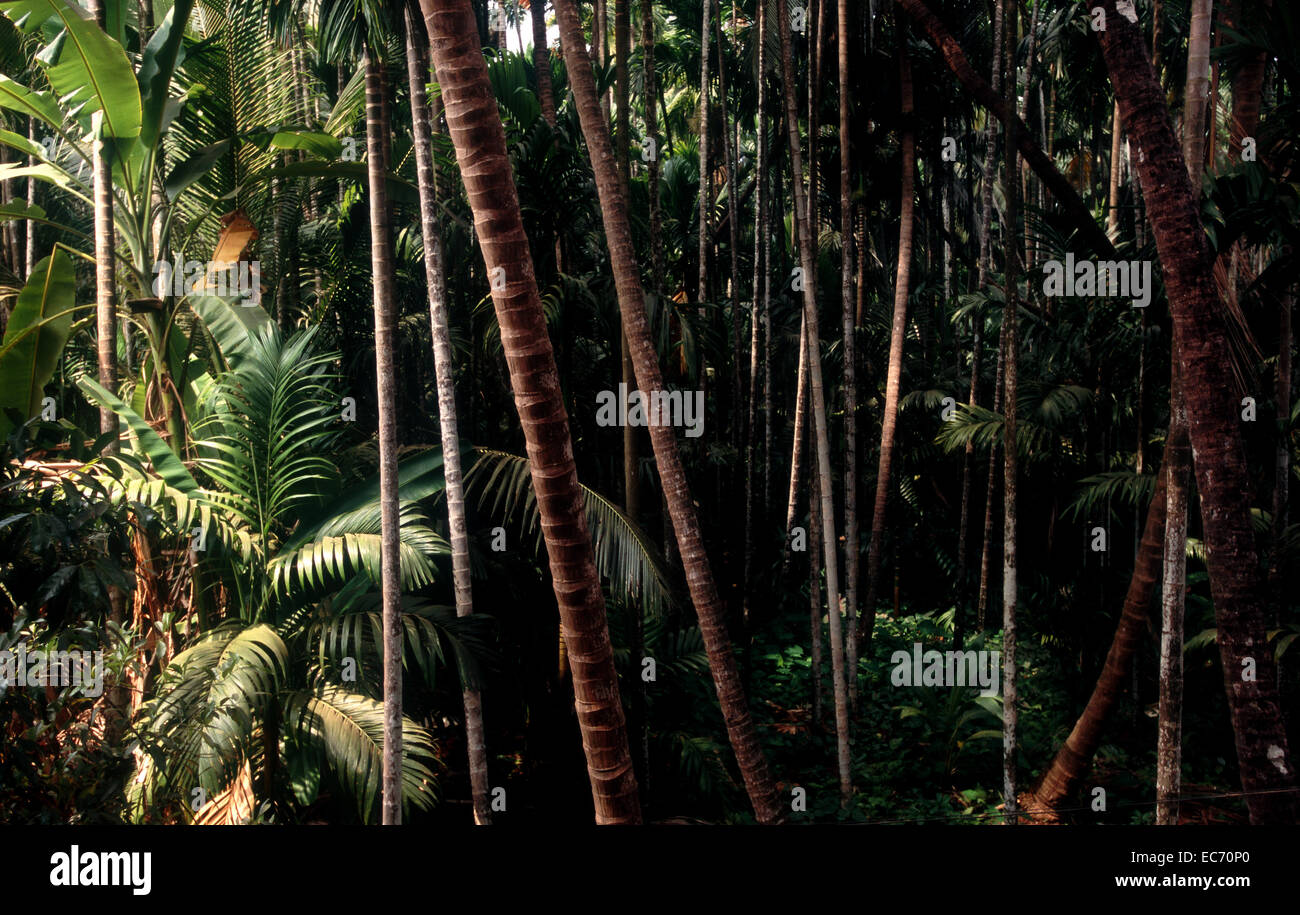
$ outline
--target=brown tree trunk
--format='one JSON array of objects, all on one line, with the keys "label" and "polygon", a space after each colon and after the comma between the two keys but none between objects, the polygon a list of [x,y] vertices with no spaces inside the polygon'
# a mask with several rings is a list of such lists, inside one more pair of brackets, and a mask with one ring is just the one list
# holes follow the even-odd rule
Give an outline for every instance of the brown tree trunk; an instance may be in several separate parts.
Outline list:
[{"label": "brown tree trunk", "polygon": [[1137,164],[1163,269],[1174,320],[1174,342],[1182,356],[1182,379],[1201,508],[1222,665],[1243,785],[1252,822],[1295,822],[1297,806],[1295,778],[1276,688],[1274,662],[1266,642],[1263,590],[1250,516],[1250,486],[1237,403],[1223,393],[1233,390],[1222,302],[1213,283],[1212,261],[1199,216],[1198,198],[1188,178],[1187,167],[1144,46],[1134,24],[1116,10],[1116,0],[1101,0],[1109,28],[1098,33],[1127,131],[1144,153]]},{"label": "brown tree trunk", "polygon": [[[784,817],[743,691],[726,630],[725,616],[714,582],[672,426],[655,416],[649,425],[651,440],[690,592],[695,607],[728,734],[755,813],[761,823],[778,822]],[[622,183],[618,177],[605,121],[601,120],[593,74],[577,65],[568,72],[594,171],[620,305],[640,389],[649,393],[664,389],[658,358],[650,333]],[[582,33],[574,0],[556,0],[555,6],[564,42],[576,41]]]},{"label": "brown tree trunk", "polygon": [[[850,37],[848,0],[838,0],[837,33],[837,58],[839,115],[841,278],[845,421],[844,496],[845,561],[847,625],[849,636],[846,644],[849,701],[851,708],[856,708],[860,619],[860,609],[858,605],[859,564],[859,527],[857,511],[857,429],[856,336],[854,278],[854,234],[851,186],[851,145],[849,99],[849,53]],[[874,622],[874,608],[869,608]]]},{"label": "brown tree trunk", "polygon": [[530,9],[534,45],[533,52],[533,59],[542,114],[547,124],[554,127],[556,123],[556,110],[551,73],[549,53],[547,47],[547,32],[545,20],[545,0],[531,0]]},{"label": "brown tree trunk", "polygon": [[[852,795],[849,737],[849,714],[845,677],[844,643],[841,613],[829,438],[827,426],[825,396],[820,358],[821,349],[816,298],[816,252],[808,193],[801,179],[803,166],[794,93],[795,83],[789,29],[780,27],[786,125],[792,164],[792,182],[803,284],[803,314],[806,333],[813,426],[817,456],[817,471],[821,489],[823,547],[826,570],[826,585],[837,730],[837,756],[842,804],[847,805]],[[778,0],[779,17],[782,24],[789,22],[786,0]]]},{"label": "brown tree trunk", "polygon": [[[425,86],[430,71],[424,26],[409,5],[405,10],[407,64],[421,210],[421,222],[426,276],[429,286],[430,325],[438,395],[439,423],[443,453],[445,488],[452,553],[453,579],[457,617],[464,617],[473,613],[471,571],[455,395],[453,353],[450,339],[442,233],[438,220],[436,162],[432,154],[432,124]],[[491,821],[488,769],[480,691],[466,687],[463,691],[468,761],[475,824],[488,826]]]},{"label": "brown tree trunk", "polygon": [[[1017,502],[1018,462],[1017,428],[1018,378],[1018,263],[1020,250],[1017,199],[1020,181],[1016,146],[1011,125],[1006,123],[1004,191],[1006,220],[1004,242],[1005,258],[1005,294],[1004,321],[1006,337],[1004,396],[1005,410],[1004,429],[1003,622],[1002,649],[1003,673],[1003,770],[1005,823],[1013,825],[1017,822],[1018,797],[1017,792],[1018,718],[1017,693],[1017,614],[1018,594],[1017,541],[1018,506]],[[1015,47],[1018,8],[1014,2],[1006,5],[1005,35],[1007,42],[1006,106],[1009,114],[1014,109],[1016,81]]]},{"label": "brown tree trunk", "polygon": [[365,73],[367,152],[375,331],[375,359],[377,388],[381,521],[381,584],[382,596],[384,724],[382,770],[382,824],[400,825],[402,810],[401,783],[402,731],[402,645],[399,507],[397,460],[397,373],[396,356],[398,351],[396,291],[385,174],[383,166],[388,135],[383,128],[384,84],[382,65],[368,48],[364,60]]},{"label": "brown tree trunk", "polygon": [[[711,34],[711,0],[703,0],[701,36],[701,68],[698,116],[699,150],[699,197],[698,252],[696,301],[702,303],[709,298],[708,279],[709,241],[712,235],[709,218],[713,203],[711,184],[709,92],[709,65]],[[701,307],[701,318],[704,313]]]},{"label": "brown tree trunk", "polygon": [[885,529],[901,383],[904,341],[908,322],[908,303],[915,222],[914,215],[915,141],[913,118],[913,90],[911,70],[907,52],[900,51],[900,79],[902,112],[901,133],[901,156],[902,162],[899,243],[888,366],[872,524],[868,553],[867,586],[862,615],[869,625],[855,633],[862,642],[869,643],[872,634],[870,624],[874,619],[875,605],[880,583],[881,553]]},{"label": "brown tree trunk", "polygon": [[1181,791],[1181,740],[1186,549],[1189,488],[1192,458],[1188,437],[1186,410],[1180,387],[1177,351],[1171,360],[1171,420],[1167,463],[1160,469],[1166,480],[1166,517],[1164,539],[1158,713],[1157,718],[1156,825],[1176,825],[1178,821],[1178,796]]},{"label": "brown tree trunk", "polygon": [[[583,507],[561,388],[524,230],[500,117],[478,41],[470,0],[421,0],[450,130],[482,250],[524,439],[567,650],[598,824],[640,823],[641,817],[601,587]],[[582,47],[580,35],[567,44],[576,51]]]}]

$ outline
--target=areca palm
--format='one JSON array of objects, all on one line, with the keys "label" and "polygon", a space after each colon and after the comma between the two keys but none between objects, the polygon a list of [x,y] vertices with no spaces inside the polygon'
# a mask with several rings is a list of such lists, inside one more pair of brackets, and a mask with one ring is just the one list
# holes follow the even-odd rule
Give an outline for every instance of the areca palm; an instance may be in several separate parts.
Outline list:
[{"label": "areca palm", "polygon": [[[201,545],[208,589],[231,597],[200,625],[204,638],[172,660],[138,723],[143,741],[159,755],[141,767],[140,783],[155,789],[216,791],[248,759],[274,781],[274,751],[258,757],[253,745],[258,729],[286,726],[286,753],[316,751],[350,786],[362,817],[369,817],[378,769],[366,755],[379,750],[381,706],[345,662],[362,656],[361,626],[374,624],[369,592],[382,579],[379,484],[372,479],[341,500],[339,472],[327,455],[338,436],[339,412],[327,368],[333,355],[314,350],[315,329],[287,338],[266,318],[258,328],[218,324],[233,367],[210,383],[201,397],[195,470],[213,483],[202,485],[137,413],[88,378],[82,384],[89,397],[122,415],[137,441],[131,453],[105,460],[112,496],[159,513],[168,527]],[[441,460],[422,456],[407,464],[400,512],[403,585],[409,592],[434,580],[434,557],[447,552],[445,541],[435,533],[416,502],[441,489]],[[395,652],[411,664],[457,622],[408,602],[398,625],[406,631]],[[426,733],[407,720],[401,725],[410,744],[402,776],[404,802],[412,804],[427,786],[432,747]],[[352,722],[353,737],[345,741],[344,720]]]}]

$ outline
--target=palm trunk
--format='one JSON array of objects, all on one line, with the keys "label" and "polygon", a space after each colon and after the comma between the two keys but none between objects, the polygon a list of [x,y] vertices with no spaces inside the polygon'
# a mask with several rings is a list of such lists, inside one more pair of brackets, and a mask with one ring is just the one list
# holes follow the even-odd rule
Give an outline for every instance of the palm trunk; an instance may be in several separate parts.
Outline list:
[{"label": "palm trunk", "polygon": [[549,53],[547,47],[547,33],[545,19],[545,0],[531,0],[530,9],[534,45],[533,50],[533,59],[542,114],[547,124],[554,127],[556,122],[556,110],[551,73]]},{"label": "palm trunk", "polygon": [[[1013,826],[1017,821],[1017,768],[1018,738],[1017,675],[1017,607],[1018,599],[1017,532],[1018,511],[1017,496],[1018,468],[1017,424],[1018,362],[1018,212],[1019,170],[1013,132],[1007,123],[1005,153],[1007,165],[1004,177],[1005,215],[1005,297],[1004,320],[1007,343],[1004,390],[1005,415],[1004,422],[1003,628],[1002,649],[1003,671],[1003,773],[1005,822]],[[1006,5],[1005,35],[1008,47],[1006,85],[1008,112],[1014,110],[1016,81],[1015,42],[1018,7],[1012,3]]]},{"label": "palm trunk", "polygon": [[[766,2],[759,2],[757,10],[758,64],[757,97],[756,165],[754,175],[756,190],[753,272],[751,291],[749,381],[746,424],[745,463],[745,528],[742,617],[747,631],[751,623],[751,603],[753,596],[753,564],[755,513],[754,494],[760,362],[760,339],[765,347],[770,330],[765,323],[767,300],[763,290],[766,284],[768,249],[767,210],[766,85]],[[767,508],[766,503],[760,517],[767,522]],[[765,357],[762,361],[765,368],[768,361]]]},{"label": "palm trunk", "polygon": [[807,400],[809,377],[809,360],[807,322],[805,317],[801,317],[800,332],[800,343],[797,361],[796,390],[790,476],[788,489],[785,527],[786,535],[783,565],[788,565],[792,543],[791,532],[796,518],[799,488],[802,481],[806,432]]},{"label": "palm trunk", "polygon": [[820,730],[822,723],[823,691],[822,679],[823,651],[823,617],[825,613],[821,585],[821,567],[817,558],[822,549],[820,489],[818,478],[814,473],[810,481],[809,546],[809,605],[813,694],[812,720],[814,728]]},{"label": "palm trunk", "polygon": [[1194,193],[1199,194],[1206,149],[1207,104],[1209,100],[1210,37],[1213,0],[1192,0],[1189,31],[1187,73],[1184,97],[1183,154],[1188,166]]},{"label": "palm trunk", "polygon": [[[981,290],[985,289],[991,265],[992,222],[993,214],[993,185],[995,178],[995,161],[997,146],[997,119],[988,111],[985,135],[985,158],[983,166],[981,205],[979,275],[978,283]],[[1003,0],[997,0],[993,21],[994,37],[992,60],[991,89],[993,97],[999,97],[1002,74],[1003,12]]]},{"label": "palm trunk", "polygon": [[1109,28],[1098,34],[1128,133],[1145,153],[1137,164],[1163,269],[1174,322],[1174,342],[1181,354],[1182,380],[1202,516],[1222,666],[1243,786],[1252,822],[1294,822],[1297,806],[1295,779],[1276,685],[1274,661],[1266,644],[1263,589],[1246,493],[1251,491],[1245,451],[1235,403],[1222,393],[1232,389],[1227,331],[1212,274],[1212,260],[1199,218],[1199,196],[1194,191],[1158,84],[1135,25],[1117,11],[1115,0],[1102,0]]},{"label": "palm trunk", "polygon": [[915,222],[914,211],[915,150],[912,77],[908,55],[900,53],[900,82],[902,98],[901,156],[902,160],[899,247],[880,449],[868,559],[867,588],[861,617],[868,621],[868,626],[857,635],[864,643],[869,643],[880,581],[881,560],[888,499],[890,490],[905,337],[908,320],[908,303]]},{"label": "palm trunk", "polygon": [[[994,524],[994,508],[997,489],[997,473],[999,456],[1001,452],[1000,443],[996,439],[991,443],[986,488],[985,511],[982,530],[981,562],[977,601],[977,629],[983,633],[986,624],[992,566],[992,543]],[[995,389],[993,411],[998,414],[1003,410],[1005,377],[1004,368],[1007,350],[1007,324],[1003,320],[999,336],[998,356],[995,367]]]},{"label": "palm trunk", "polygon": [[1119,227],[1119,198],[1121,179],[1122,129],[1118,105],[1115,105],[1113,111],[1111,137],[1110,166],[1108,198],[1107,232],[1114,239]]},{"label": "palm trunk", "polygon": [[[691,597],[694,604],[729,737],[756,816],[763,823],[780,822],[783,814],[743,691],[726,630],[725,615],[714,582],[672,426],[652,420],[650,436]],[[612,161],[613,155],[605,121],[600,116],[593,74],[577,65],[568,74],[593,165],[620,306],[640,390],[662,391],[663,382],[648,324],[623,187]],[[580,40],[581,30],[574,0],[555,0],[563,42]]]},{"label": "palm trunk", "polygon": [[1156,825],[1175,825],[1178,821],[1178,796],[1181,790],[1181,735],[1183,676],[1183,647],[1188,496],[1192,458],[1188,438],[1186,410],[1180,387],[1177,351],[1172,357],[1170,445],[1167,464],[1161,471],[1166,477],[1166,504],[1162,588],[1162,615],[1160,653],[1156,784],[1157,800]]},{"label": "palm trunk", "polygon": [[701,61],[700,94],[698,113],[699,123],[699,204],[698,251],[696,301],[702,303],[708,299],[708,257],[711,234],[709,216],[713,203],[711,188],[709,104],[709,75],[711,0],[703,0],[701,39]]},{"label": "palm trunk", "polygon": [[857,510],[857,429],[856,334],[854,282],[854,232],[851,193],[851,145],[849,99],[849,51],[850,37],[848,0],[837,0],[837,63],[839,96],[841,280],[844,381],[845,431],[844,512],[847,626],[850,636],[847,640],[848,691],[851,708],[856,708],[858,665],[858,641],[856,637],[861,625],[858,606],[859,560],[859,528]]},{"label": "palm trunk", "polygon": [[[639,823],[641,817],[604,604],[578,482],[566,412],[520,212],[500,117],[479,46],[470,0],[421,0],[450,129],[488,274],[505,282],[493,282],[492,296],[530,462],[530,469],[565,639],[598,824]],[[568,46],[578,51],[582,46],[580,33],[569,37]]]},{"label": "palm trunk", "polygon": [[398,350],[396,292],[384,163],[387,138],[382,117],[385,92],[382,65],[368,48],[364,56],[366,99],[367,163],[373,279],[381,520],[381,573],[383,640],[383,690],[384,708],[382,778],[382,824],[401,824],[401,772],[402,646],[399,508],[397,461],[397,368],[395,357]]},{"label": "palm trunk", "polygon": [[[455,395],[453,353],[450,340],[442,234],[437,215],[436,163],[432,155],[433,128],[425,85],[430,72],[424,27],[410,7],[405,10],[407,64],[421,210],[421,219],[426,277],[429,285],[430,326],[438,396],[439,424],[443,449],[445,488],[452,553],[453,579],[457,617],[465,617],[473,613],[471,573]],[[491,821],[488,769],[481,701],[479,690],[466,687],[463,692],[468,760],[475,824],[488,825]]]},{"label": "palm trunk", "polygon": [[[802,181],[803,166],[794,93],[795,83],[789,29],[780,28],[786,126],[792,165],[792,183],[799,240],[799,253],[803,274],[803,311],[807,342],[810,393],[817,455],[826,577],[826,586],[837,731],[837,755],[842,804],[848,805],[852,795],[849,741],[849,714],[845,677],[844,645],[841,613],[829,438],[826,417],[826,405],[820,357],[821,350],[816,297],[815,249],[807,190]],[[789,22],[786,0],[778,0],[780,22]]]}]

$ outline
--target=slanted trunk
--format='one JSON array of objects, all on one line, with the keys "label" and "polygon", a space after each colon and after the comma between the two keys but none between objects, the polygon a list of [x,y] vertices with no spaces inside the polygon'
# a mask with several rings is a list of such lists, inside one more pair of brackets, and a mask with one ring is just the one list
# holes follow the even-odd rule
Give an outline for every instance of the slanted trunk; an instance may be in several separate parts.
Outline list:
[{"label": "slanted trunk", "polygon": [[1174,342],[1181,355],[1182,378],[1224,678],[1243,786],[1252,823],[1294,822],[1297,811],[1296,782],[1276,686],[1274,661],[1266,640],[1263,589],[1250,514],[1250,484],[1237,401],[1224,393],[1233,390],[1227,330],[1212,273],[1212,259],[1199,217],[1199,196],[1194,192],[1164,100],[1135,24],[1116,10],[1116,0],[1100,0],[1107,15],[1107,30],[1097,33],[1119,102],[1126,130],[1144,152],[1137,164],[1161,261],[1174,322]]},{"label": "slanted trunk", "polygon": [[869,644],[880,582],[881,556],[890,488],[901,379],[904,342],[908,318],[908,303],[915,222],[914,214],[915,144],[913,117],[913,93],[910,63],[906,52],[900,52],[900,81],[902,101],[901,150],[902,163],[899,242],[889,355],[872,525],[868,553],[868,580],[862,615],[867,621],[867,626],[856,633],[860,640]]},{"label": "slanted trunk", "polygon": [[[728,735],[757,818],[764,823],[780,822],[783,813],[743,691],[728,637],[723,606],[718,596],[680,455],[674,428],[659,417],[651,417],[650,436],[692,600],[695,607]],[[594,170],[619,301],[640,390],[662,391],[663,381],[644,306],[644,296],[629,223],[627,201],[615,167],[606,122],[601,119],[593,73],[577,65],[568,73]],[[564,42],[577,41],[581,34],[575,0],[555,0]]]},{"label": "slanted trunk", "polygon": [[[498,108],[478,41],[470,0],[421,0],[453,144],[471,207],[488,277],[494,278],[491,293],[529,458],[530,470],[564,636],[595,807],[597,824],[640,823],[641,817],[601,587],[583,507],[561,388],[522,220]],[[567,43],[576,52],[582,47],[580,34]]]},{"label": "slanted trunk", "polygon": [[[822,514],[823,547],[826,570],[826,586],[837,731],[837,756],[842,804],[847,805],[853,794],[849,750],[849,713],[847,697],[838,568],[829,437],[827,426],[825,396],[820,358],[821,349],[816,298],[816,254],[807,189],[802,182],[803,163],[794,93],[795,82],[789,29],[781,27],[780,32],[786,125],[792,164],[792,183],[803,280],[803,316],[806,335],[810,390]],[[780,23],[789,22],[786,0],[778,0]]]}]

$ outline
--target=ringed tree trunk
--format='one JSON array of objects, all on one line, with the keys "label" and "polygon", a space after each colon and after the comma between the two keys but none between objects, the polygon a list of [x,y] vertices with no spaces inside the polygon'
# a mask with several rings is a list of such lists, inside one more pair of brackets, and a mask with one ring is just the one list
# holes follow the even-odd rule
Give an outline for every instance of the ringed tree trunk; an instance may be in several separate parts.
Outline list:
[{"label": "ringed tree trunk", "polygon": [[1144,152],[1137,165],[1163,269],[1174,322],[1174,341],[1181,355],[1182,381],[1204,530],[1222,666],[1243,786],[1252,823],[1294,823],[1297,813],[1296,782],[1276,685],[1274,662],[1266,640],[1263,587],[1250,517],[1248,468],[1235,398],[1224,393],[1235,390],[1229,368],[1227,332],[1212,272],[1212,260],[1200,221],[1198,202],[1161,91],[1135,24],[1117,11],[1116,0],[1100,0],[1107,15],[1107,30],[1097,32],[1127,132]]},{"label": "ringed tree trunk", "polygon": [[875,605],[880,585],[881,553],[885,529],[900,393],[904,343],[908,319],[908,303],[915,223],[914,213],[915,141],[913,118],[913,89],[910,63],[905,52],[900,57],[900,82],[902,98],[902,163],[899,244],[888,367],[872,525],[868,554],[868,580],[865,600],[859,620],[866,619],[865,627],[859,627],[854,636],[869,645],[875,616]]},{"label": "ringed tree trunk", "polygon": [[[688,586],[698,618],[728,735],[756,816],[761,823],[778,823],[784,818],[775,783],[770,774],[745,697],[727,633],[724,609],[718,595],[678,449],[675,429],[652,414],[649,432]],[[593,73],[577,65],[568,74],[594,170],[620,306],[640,391],[662,391],[663,381],[644,306],[644,295],[631,234],[625,190],[618,174],[606,123],[601,117]],[[563,41],[567,44],[581,39],[581,28],[574,0],[555,0]]]},{"label": "ringed tree trunk", "polygon": [[[603,598],[582,501],[562,393],[521,216],[502,125],[478,39],[470,0],[420,0],[441,88],[449,128],[477,230],[524,436],[565,642],[598,824],[636,824],[641,816]],[[580,33],[566,43],[577,53],[583,48]]]},{"label": "ringed tree trunk", "polygon": [[849,98],[850,87],[849,76],[850,14],[848,0],[837,0],[837,59],[839,106],[841,277],[845,423],[844,508],[847,624],[850,635],[847,642],[848,691],[851,708],[856,708],[860,612],[858,604],[859,562],[859,528],[857,510],[857,480],[858,474],[857,441],[856,323],[854,285],[854,233],[851,185],[851,144]]},{"label": "ringed tree trunk", "polygon": [[401,613],[399,503],[397,457],[397,369],[395,357],[399,349],[394,268],[384,164],[388,133],[383,129],[384,85],[382,65],[369,48],[364,55],[366,104],[367,157],[374,306],[381,518],[381,576],[383,648],[383,692],[382,821],[384,825],[400,825],[402,812],[401,795],[402,628]]},{"label": "ringed tree trunk", "polygon": [[545,19],[545,0],[530,0],[530,10],[534,44],[533,59],[542,113],[547,124],[554,127],[556,123],[556,110],[551,73],[549,52],[547,48],[547,33]]},{"label": "ringed tree trunk", "polygon": [[[455,396],[453,352],[450,340],[443,241],[437,213],[436,186],[436,163],[432,155],[432,118],[425,87],[430,71],[424,26],[409,5],[405,10],[407,64],[420,200],[425,269],[429,287],[430,325],[438,395],[438,412],[443,454],[446,497],[452,553],[453,579],[457,617],[465,617],[473,613],[471,573]],[[491,822],[488,769],[480,691],[466,686],[463,690],[468,761],[475,824],[488,826]]]},{"label": "ringed tree trunk", "polygon": [[789,22],[786,0],[778,0],[785,114],[787,134],[791,155],[792,183],[803,283],[803,320],[807,341],[808,382],[810,391],[822,515],[822,529],[837,735],[837,757],[842,804],[847,806],[853,794],[849,743],[849,719],[840,597],[829,438],[827,426],[816,296],[816,250],[813,236],[808,191],[802,181],[803,165],[794,92],[795,82],[789,29],[783,26]]}]

